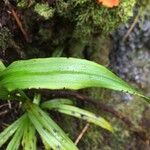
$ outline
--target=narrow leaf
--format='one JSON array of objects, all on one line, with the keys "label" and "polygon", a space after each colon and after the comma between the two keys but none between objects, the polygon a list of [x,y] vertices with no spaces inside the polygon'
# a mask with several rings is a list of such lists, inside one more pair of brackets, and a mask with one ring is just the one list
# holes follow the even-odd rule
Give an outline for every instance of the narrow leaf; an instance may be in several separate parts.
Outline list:
[{"label": "narrow leaf", "polygon": [[65,104],[68,105],[73,105],[73,102],[72,101],[68,99],[61,98],[59,99],[55,99],[48,101],[47,101],[43,103],[42,103],[41,107],[44,108],[49,108],[50,109],[56,107],[56,106]]},{"label": "narrow leaf", "polygon": [[6,68],[2,61],[0,59],[0,72],[1,72],[6,69]]},{"label": "narrow leaf", "polygon": [[14,90],[21,89],[29,89],[33,88],[38,89],[44,88],[45,89],[74,89],[74,90],[91,87],[101,87],[115,90],[119,91],[128,92],[128,93],[138,95],[147,99],[150,103],[150,99],[146,97],[142,94],[137,91],[133,88],[106,68],[105,67],[90,61],[85,60],[81,59],[71,58],[42,58],[40,59],[36,59],[16,61],[6,68],[0,75],[0,87],[4,87],[10,91],[10,92]]},{"label": "narrow leaf", "polygon": [[44,145],[45,147],[45,143],[46,144],[51,147],[52,146],[54,150],[58,148],[56,147],[59,147],[56,142],[54,137],[53,136],[50,131],[46,130],[44,125],[41,123],[40,122],[34,115],[29,113],[30,114],[28,114],[34,125],[36,129],[40,135]]},{"label": "narrow leaf", "polygon": [[113,129],[109,122],[107,121],[103,118],[99,116],[95,115],[95,114],[90,112],[74,106],[66,105],[52,105],[47,102],[44,102],[41,106],[42,108],[47,109],[53,109],[59,112],[72,116],[82,119],[95,124],[112,132],[113,132]]},{"label": "narrow leaf", "polygon": [[7,127],[4,131],[0,133],[0,147],[13,135],[20,125],[24,119],[25,117],[25,115],[24,115],[21,117],[13,123]]},{"label": "narrow leaf", "polygon": [[41,137],[43,144],[45,148],[45,150],[52,150],[52,149],[48,143]]},{"label": "narrow leaf", "polygon": [[27,117],[26,113],[25,116],[21,121],[20,124],[15,133],[13,137],[9,143],[6,149],[7,150],[18,150],[21,143],[21,141],[24,131],[24,125],[26,121]]},{"label": "narrow leaf", "polygon": [[36,105],[34,104],[29,104],[27,108],[26,108],[28,112],[28,115],[31,121],[34,125],[36,129],[40,135],[49,146],[56,150],[58,149],[65,150],[69,149],[73,150],[77,150],[77,148],[74,144],[63,131],[49,116]]},{"label": "narrow leaf", "polygon": [[37,139],[36,138],[36,133],[35,135],[36,131],[35,128],[27,116],[26,124],[25,122],[24,126],[24,130],[22,142],[22,146],[24,150],[36,150],[37,149],[36,144]]}]

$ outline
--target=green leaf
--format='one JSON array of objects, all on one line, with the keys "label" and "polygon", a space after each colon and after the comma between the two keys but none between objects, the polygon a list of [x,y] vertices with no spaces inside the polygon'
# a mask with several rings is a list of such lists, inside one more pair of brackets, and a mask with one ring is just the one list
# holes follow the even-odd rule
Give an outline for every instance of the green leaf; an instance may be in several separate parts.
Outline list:
[{"label": "green leaf", "polygon": [[1,72],[6,69],[6,68],[2,61],[0,59],[0,72]]},{"label": "green leaf", "polygon": [[36,143],[37,139],[36,138],[36,133],[35,135],[36,131],[35,128],[27,116],[26,124],[25,122],[24,124],[24,128],[23,126],[24,130],[22,142],[22,146],[24,150],[37,150]]},{"label": "green leaf", "polygon": [[6,149],[7,150],[18,150],[20,145],[21,141],[24,131],[24,125],[26,121],[27,117],[27,115],[25,114],[23,119],[21,120],[20,124],[15,133],[13,137],[9,143]]},{"label": "green leaf", "polygon": [[60,99],[53,99],[49,101],[47,101],[41,104],[42,109],[43,108],[47,108],[47,106],[50,110],[52,107],[52,109],[57,106],[60,105],[66,104],[67,105],[73,105],[73,102],[71,100],[63,98],[58,98]]},{"label": "green leaf", "polygon": [[19,89],[33,89],[31,88],[40,89],[74,89],[74,90],[91,87],[99,87],[111,89],[119,91],[128,92],[128,93],[138,95],[146,99],[150,102],[150,98],[145,97],[144,95],[137,91],[133,88],[106,68],[105,67],[90,61],[85,60],[81,59],[71,58],[65,58],[61,57],[63,58],[46,58],[26,60],[17,61],[13,63],[4,70],[0,75],[0,87],[4,87],[10,91],[16,90]]},{"label": "green leaf", "polygon": [[42,140],[45,147],[45,144],[47,144],[46,147],[49,146],[51,147],[51,145],[54,149],[55,150],[57,146],[56,147],[57,142],[56,144],[55,139],[52,135],[51,132],[45,130],[47,129],[43,128],[46,127],[41,123],[39,121],[34,115],[30,114],[29,115],[29,116],[33,123],[36,129],[41,137]]},{"label": "green leaf", "polygon": [[59,112],[72,116],[82,119],[95,124],[112,132],[113,132],[113,129],[111,125],[106,120],[99,116],[95,115],[95,114],[90,112],[77,107],[68,105],[60,104],[55,105],[53,104],[49,101],[47,102],[45,102],[41,104],[41,107],[45,109],[53,109]]},{"label": "green leaf", "polygon": [[8,100],[9,98],[9,91],[4,87],[0,87],[0,99],[4,100]]},{"label": "green leaf", "polygon": [[[8,99],[9,92],[8,91],[8,90],[3,87],[4,88],[0,87],[0,98],[3,99]],[[2,61],[0,59],[0,72],[4,71],[6,68]]]},{"label": "green leaf", "polygon": [[24,115],[22,116],[17,120],[6,128],[3,132],[0,133],[0,147],[12,136],[19,127],[24,119],[25,119],[26,116]]},{"label": "green leaf", "polygon": [[49,144],[48,145],[46,141],[45,143],[45,141],[41,136],[43,144],[45,148],[45,150],[52,150],[52,149]]},{"label": "green leaf", "polygon": [[62,150],[66,150],[70,149],[72,150],[76,150],[78,149],[74,144],[63,131],[50,117],[35,104],[28,104],[28,106],[26,108],[27,112],[28,110],[28,115],[31,121],[40,135],[44,141],[45,142],[51,147],[55,150],[61,149]]}]

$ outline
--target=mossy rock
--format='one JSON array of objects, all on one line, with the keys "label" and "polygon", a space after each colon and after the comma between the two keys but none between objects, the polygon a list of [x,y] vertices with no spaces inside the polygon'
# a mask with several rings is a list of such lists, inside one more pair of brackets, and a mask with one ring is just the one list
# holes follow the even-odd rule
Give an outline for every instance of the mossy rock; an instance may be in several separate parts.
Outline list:
[{"label": "mossy rock", "polygon": [[[75,26],[74,29],[74,35],[75,37],[79,37],[88,36],[88,35],[101,33],[102,34],[107,34],[111,31],[117,27],[121,24],[127,21],[129,17],[131,17],[133,13],[133,8],[135,4],[136,0],[129,0],[131,1],[126,0],[122,0],[119,5],[119,6],[112,8],[107,8],[100,4],[95,0],[82,0],[78,1],[74,0],[70,1],[71,0],[66,1],[62,1],[58,2],[58,4],[59,8],[57,12],[64,17],[68,18],[72,23],[73,21]],[[64,8],[65,6],[65,10]]]},{"label": "mossy rock", "polygon": [[[131,1],[125,0],[121,0],[119,5],[117,7],[109,8],[106,7],[99,3],[95,0],[78,0],[80,1],[74,0],[61,0],[57,1],[53,0],[53,2],[49,3],[32,3],[33,10],[37,13],[42,16],[47,20],[48,19],[54,19],[63,18],[60,20],[66,22],[66,28],[67,26],[67,21],[68,23],[72,22],[73,33],[74,37],[81,37],[88,36],[88,35],[101,33],[102,34],[106,34],[108,33],[117,27],[122,23],[127,22],[128,18],[132,16],[133,8],[135,4],[136,0],[129,0]],[[20,1],[23,3],[24,0]],[[21,6],[23,5],[18,5]],[[62,23],[61,21],[60,24]]]}]

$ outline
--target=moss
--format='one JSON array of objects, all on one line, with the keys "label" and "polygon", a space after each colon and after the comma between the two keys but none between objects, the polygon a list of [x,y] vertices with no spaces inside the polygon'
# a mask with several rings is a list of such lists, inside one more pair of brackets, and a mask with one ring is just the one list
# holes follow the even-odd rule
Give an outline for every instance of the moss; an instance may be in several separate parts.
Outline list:
[{"label": "moss", "polygon": [[18,0],[17,3],[18,1],[17,5],[18,7],[25,8],[28,6],[28,2],[24,0]]},{"label": "moss", "polygon": [[31,1],[23,0],[17,0],[17,6],[21,8],[26,8],[32,6],[35,2],[35,0],[29,0]]},{"label": "moss", "polygon": [[[85,35],[86,36],[96,33],[106,34],[108,33],[117,27],[122,23],[126,22],[132,15],[133,8],[136,1],[137,0],[130,0],[132,1],[124,0],[121,1],[119,6],[111,9],[109,8],[107,8],[99,4],[95,1],[91,0],[83,0],[79,1],[73,0],[71,1],[67,1],[67,8],[68,8],[64,14],[63,15],[68,18],[72,21],[76,23],[75,24],[74,36],[77,37],[81,36],[81,37]],[[60,9],[65,6],[61,3],[59,6]]]},{"label": "moss", "polygon": [[34,8],[34,11],[40,15],[41,16],[45,18],[46,20],[53,17],[54,13],[55,10],[51,7],[49,7],[49,6],[46,2],[46,4],[41,3],[37,3]]},{"label": "moss", "polygon": [[2,49],[4,51],[5,50],[11,45],[10,40],[12,39],[12,35],[9,29],[5,27],[4,27],[0,29],[0,49]]},{"label": "moss", "polygon": [[[52,17],[56,19],[56,16],[60,16],[62,18],[68,19],[68,22],[73,22],[73,24],[72,28],[74,28],[74,37],[87,36],[96,33],[102,33],[107,34],[108,33],[117,27],[122,23],[127,22],[128,18],[132,16],[133,8],[135,4],[136,0],[129,0],[131,1],[126,0],[122,0],[119,5],[118,7],[115,7],[111,9],[107,8],[96,2],[96,0],[82,0],[78,1],[74,0],[70,1],[70,0],[61,0],[56,2],[56,3],[52,5],[48,5],[48,3],[36,3],[35,7],[34,8],[35,12],[44,17],[46,20]],[[22,0],[18,4],[24,4],[25,2],[26,1]],[[56,15],[53,15],[55,11]]]},{"label": "moss", "polygon": [[[19,2],[26,5],[26,9],[23,9],[24,13],[24,17],[25,23],[30,29],[34,33],[30,33],[33,35],[33,43],[37,43],[37,48],[42,47],[46,42],[50,46],[45,48],[54,50],[60,47],[63,52],[68,53],[65,55],[69,56],[71,55],[84,58],[83,52],[89,50],[97,50],[100,48],[95,46],[94,40],[101,35],[107,35],[121,24],[127,21],[132,15],[133,8],[136,0],[121,0],[121,1],[118,7],[111,8],[107,8],[96,2],[96,0],[78,0],[80,1],[74,0],[58,0],[60,1],[53,0],[44,2],[40,0],[38,2],[34,2],[34,0],[32,0],[32,4],[27,6],[27,2],[24,0],[19,0]],[[48,35],[50,32],[50,36]]]}]

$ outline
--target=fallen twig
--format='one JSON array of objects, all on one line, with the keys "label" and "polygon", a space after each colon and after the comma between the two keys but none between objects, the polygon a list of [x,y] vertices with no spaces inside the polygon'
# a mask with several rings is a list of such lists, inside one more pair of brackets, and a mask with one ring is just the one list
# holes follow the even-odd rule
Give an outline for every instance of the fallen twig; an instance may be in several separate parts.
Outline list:
[{"label": "fallen twig", "polygon": [[8,110],[3,110],[5,111],[0,112],[0,116],[4,115],[8,113]]},{"label": "fallen twig", "polygon": [[85,133],[88,129],[89,127],[89,123],[87,123],[80,133],[75,141],[75,145],[77,145]]},{"label": "fallen twig", "polygon": [[4,107],[10,105],[7,103],[0,105],[0,109],[2,109]]},{"label": "fallen twig", "polygon": [[28,35],[21,22],[17,14],[17,13],[12,6],[8,0],[4,0],[6,6],[8,6],[9,10],[14,18],[16,22],[24,37],[26,41],[26,42],[30,42],[31,40]]},{"label": "fallen twig", "polygon": [[134,20],[130,27],[127,31],[122,40],[124,43],[128,37],[138,22],[140,16],[142,11],[142,7],[138,12],[138,14],[136,15]]}]

